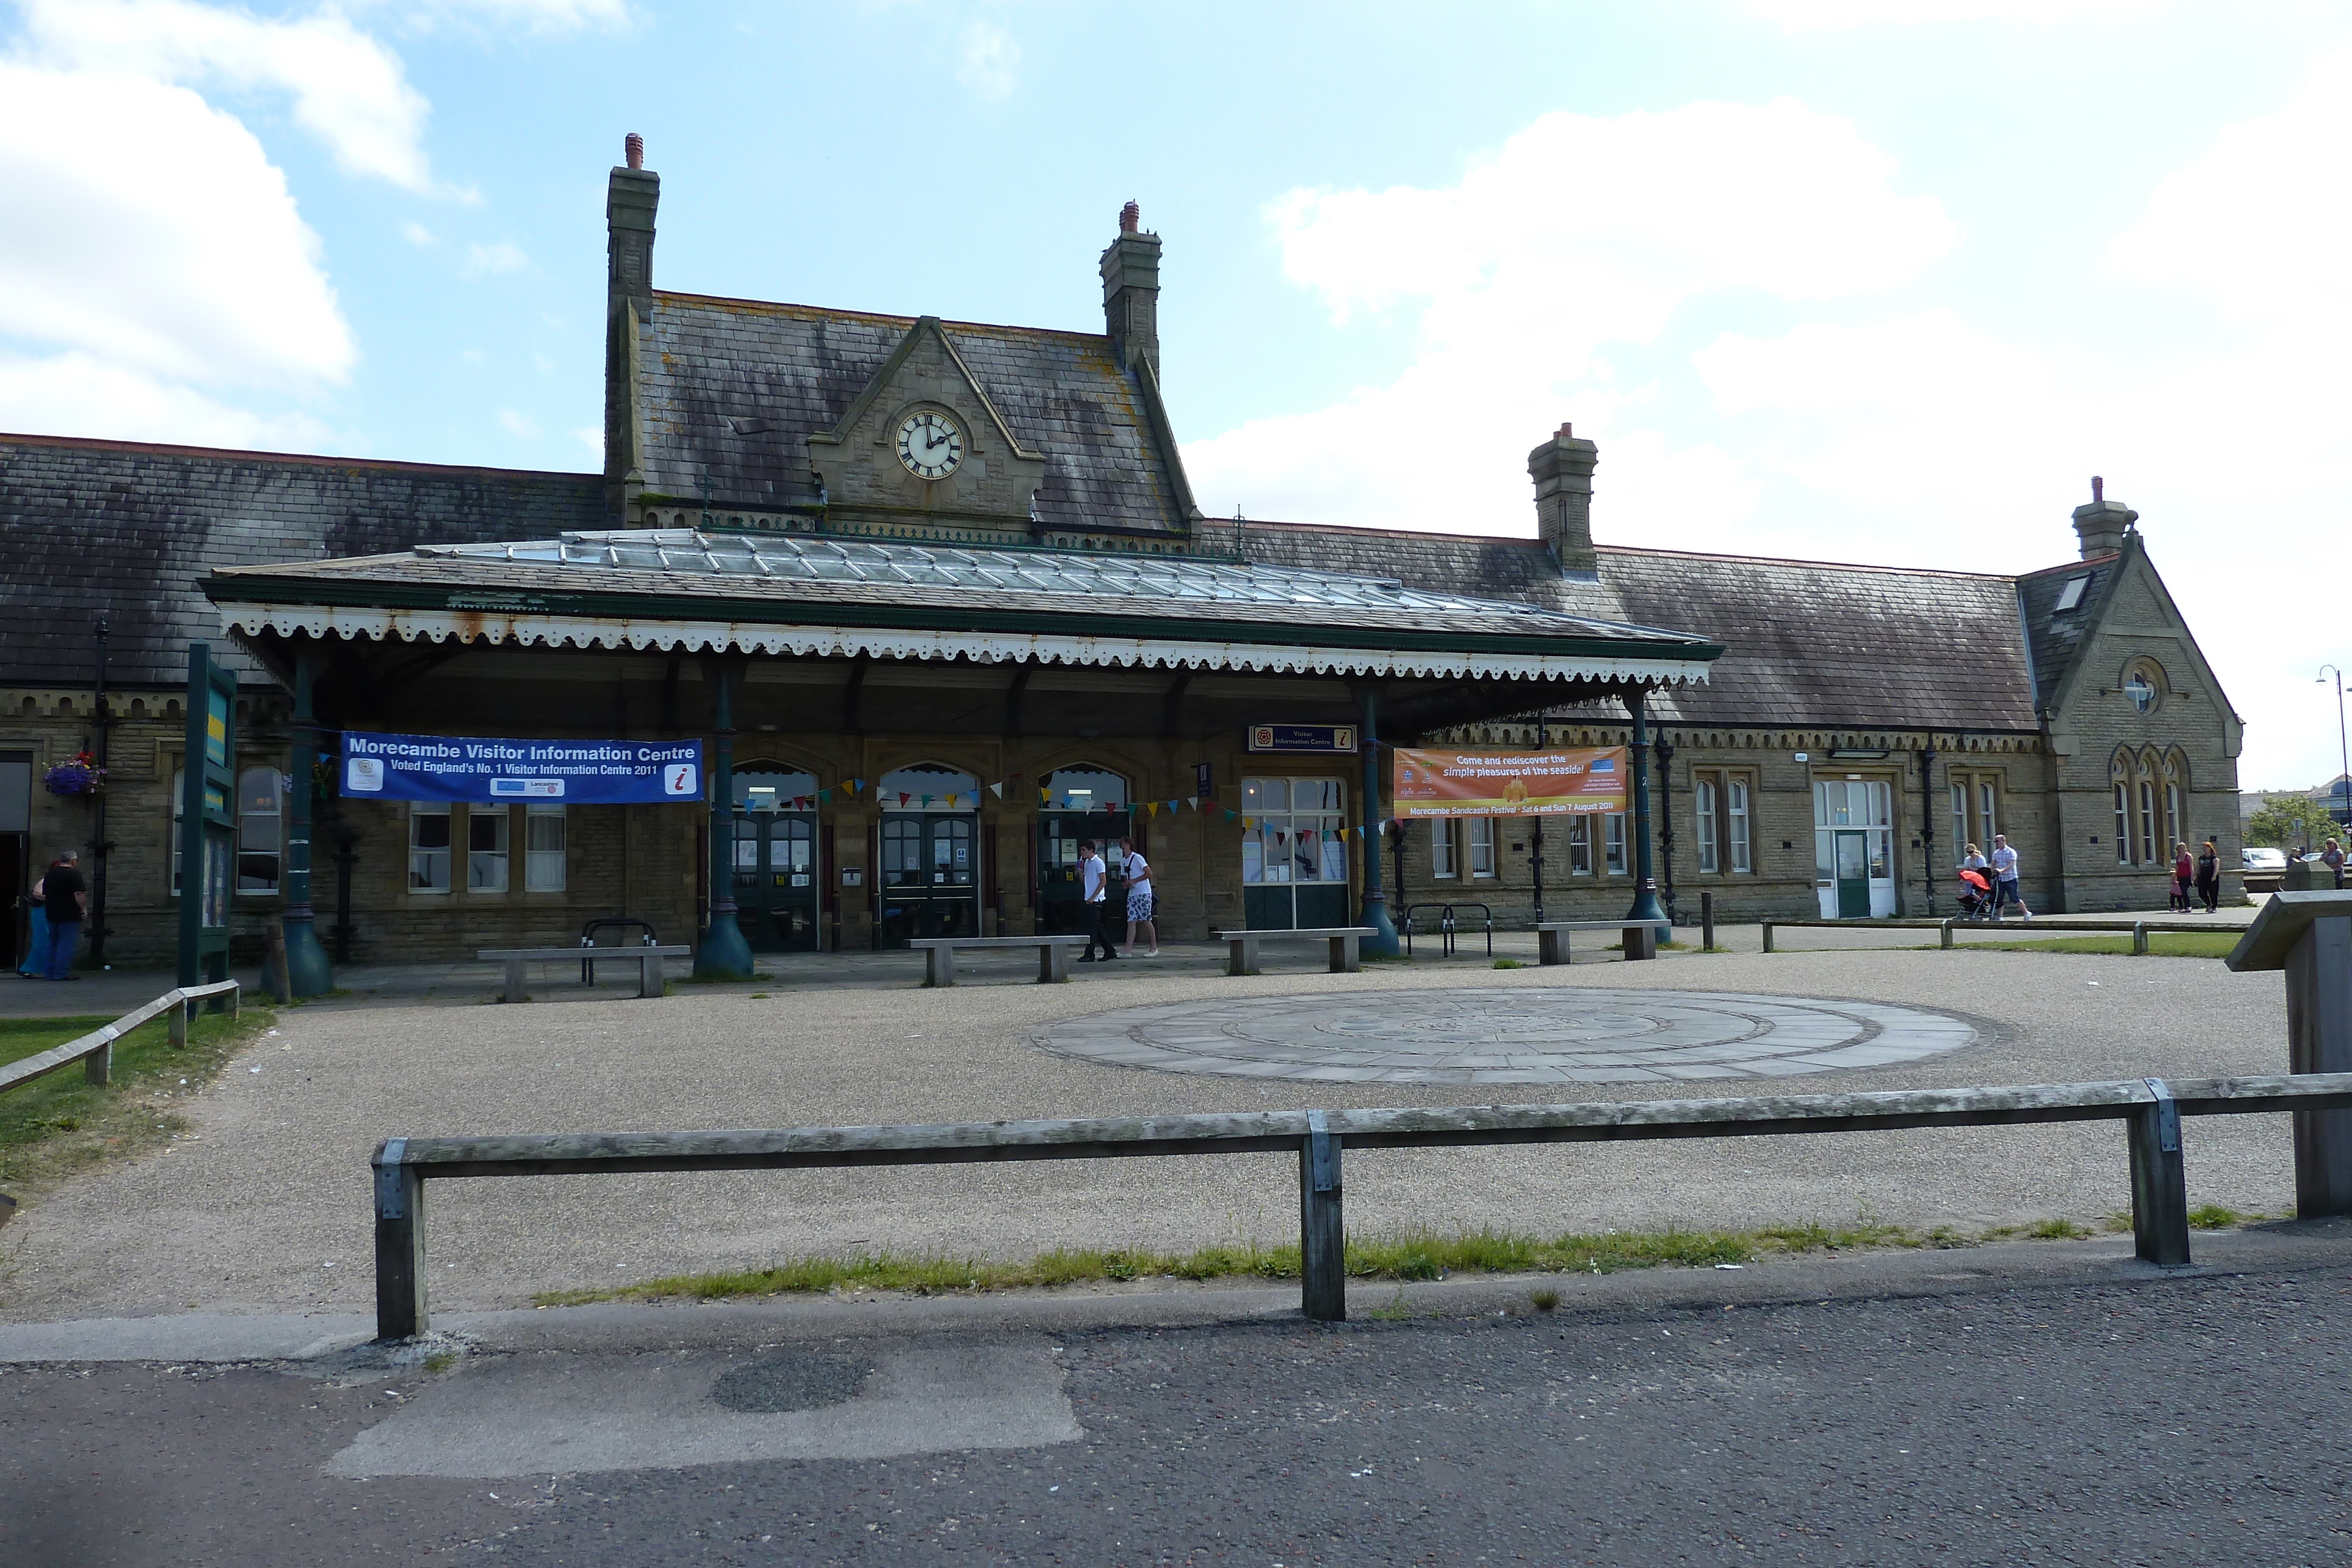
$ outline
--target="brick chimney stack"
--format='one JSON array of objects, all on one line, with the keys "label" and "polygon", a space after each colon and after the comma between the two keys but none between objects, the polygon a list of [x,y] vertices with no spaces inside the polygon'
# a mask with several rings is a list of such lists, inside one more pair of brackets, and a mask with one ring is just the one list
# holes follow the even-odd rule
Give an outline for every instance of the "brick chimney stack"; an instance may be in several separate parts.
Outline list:
[{"label": "brick chimney stack", "polygon": [[1157,303],[1161,242],[1157,235],[1139,230],[1139,204],[1129,201],[1120,212],[1118,235],[1102,255],[1100,263],[1106,328],[1123,367],[1139,361],[1150,365],[1155,382],[1160,371],[1157,320]]},{"label": "brick chimney stack", "polygon": [[1591,478],[1597,463],[1597,444],[1573,435],[1571,424],[1563,423],[1553,437],[1529,453],[1528,469],[1535,485],[1539,536],[1564,574],[1589,579],[1597,577],[1597,558],[1591,528]]},{"label": "brick chimney stack", "polygon": [[639,465],[634,441],[631,317],[642,321],[651,310],[651,270],[659,190],[659,174],[645,170],[643,137],[632,131],[625,140],[625,165],[612,168],[608,184],[608,288],[605,421],[604,424],[608,507],[617,517],[625,517]]},{"label": "brick chimney stack", "polygon": [[2105,497],[2103,478],[2095,476],[2092,477],[2092,502],[2073,510],[2073,524],[2079,536],[2081,559],[2085,560],[2117,553],[2139,515],[2133,509]]}]

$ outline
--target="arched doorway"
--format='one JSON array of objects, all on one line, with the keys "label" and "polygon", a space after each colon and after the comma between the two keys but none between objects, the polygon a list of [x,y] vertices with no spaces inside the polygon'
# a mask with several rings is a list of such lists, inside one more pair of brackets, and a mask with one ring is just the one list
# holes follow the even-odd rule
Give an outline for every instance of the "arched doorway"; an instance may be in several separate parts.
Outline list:
[{"label": "arched doorway", "polygon": [[1124,919],[1124,880],[1118,873],[1118,856],[1108,852],[1118,838],[1130,832],[1131,817],[1128,781],[1121,776],[1089,763],[1079,763],[1050,772],[1042,779],[1036,851],[1038,930],[1044,934],[1074,934],[1087,929],[1078,868],[1078,843],[1091,838],[1101,850],[1112,883],[1107,894],[1119,920]]},{"label": "arched doorway", "polygon": [[885,773],[877,785],[879,888],[877,937],[881,947],[900,947],[916,937],[979,936],[982,873],[977,780],[971,774],[938,764],[923,763]]},{"label": "arched doorway", "polygon": [[771,762],[753,762],[733,773],[734,887],[739,924],[753,952],[815,951],[820,946],[820,869],[817,853],[816,781],[812,775]]}]

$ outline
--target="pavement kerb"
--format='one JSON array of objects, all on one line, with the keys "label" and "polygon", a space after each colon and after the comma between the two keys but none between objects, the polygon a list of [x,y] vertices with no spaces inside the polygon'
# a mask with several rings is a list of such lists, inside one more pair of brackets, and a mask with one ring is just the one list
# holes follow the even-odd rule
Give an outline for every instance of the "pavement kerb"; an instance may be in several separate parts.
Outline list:
[{"label": "pavement kerb", "polygon": [[[1878,1298],[1950,1297],[2352,1267],[2352,1217],[2196,1234],[2196,1264],[2169,1270],[2137,1262],[2126,1235],[2073,1241],[2007,1242],[1969,1248],[1878,1249],[1763,1260],[1731,1269],[1650,1269],[1600,1274],[1482,1275],[1414,1283],[1349,1281],[1350,1326],[1419,1319],[1532,1313],[1531,1291],[1558,1292],[1554,1320],[1568,1324],[1582,1316],[1769,1307]],[[462,1354],[633,1354],[655,1351],[749,1349],[797,1341],[1301,1323],[1295,1282],[1092,1288],[918,1298],[894,1292],[698,1303],[614,1303],[436,1315],[434,1336]],[[109,1362],[364,1364],[385,1353],[369,1343],[373,1324],[355,1314],[190,1314],[0,1326],[0,1365]]]}]

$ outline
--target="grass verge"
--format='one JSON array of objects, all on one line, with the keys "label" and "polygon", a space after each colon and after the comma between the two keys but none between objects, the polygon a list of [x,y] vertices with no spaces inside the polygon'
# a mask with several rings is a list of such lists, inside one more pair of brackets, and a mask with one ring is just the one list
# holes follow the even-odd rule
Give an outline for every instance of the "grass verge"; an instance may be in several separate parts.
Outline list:
[{"label": "grass verge", "polygon": [[[1866,1222],[1843,1227],[1813,1224],[1766,1227],[1756,1230],[1575,1233],[1547,1239],[1486,1229],[1449,1236],[1425,1231],[1348,1240],[1346,1270],[1352,1279],[1402,1282],[1437,1280],[1457,1273],[1609,1273],[1633,1269],[1744,1264],[1769,1257],[1872,1249],[1961,1248],[2015,1239],[2059,1239],[2092,1236],[2096,1230],[2063,1218],[2025,1226],[2003,1226],[1971,1234],[1943,1226],[1927,1231]],[[1141,1250],[1055,1249],[1021,1261],[887,1253],[807,1257],[758,1270],[675,1276],[621,1286],[544,1292],[531,1298],[536,1306],[561,1306],[624,1300],[712,1299],[873,1290],[924,1295],[1040,1288],[1161,1278],[1197,1281],[1228,1279],[1296,1280],[1300,1270],[1297,1247],[1233,1243],[1177,1254]]]},{"label": "grass verge", "polygon": [[[1955,947],[1974,950],[2013,952],[2044,952],[2128,955],[2131,949],[2129,933],[2098,934],[2016,941],[1994,941],[1976,939],[1973,928],[1956,941]],[[2242,934],[2237,931],[2149,934],[2150,956],[2221,958],[2235,948]]]},{"label": "grass verge", "polygon": [[[114,1042],[112,1082],[91,1086],[77,1063],[0,1096],[0,1189],[20,1199],[52,1188],[63,1180],[110,1157],[167,1144],[192,1126],[175,1106],[202,1091],[240,1046],[274,1022],[274,1014],[247,1001],[238,1018],[201,1012],[192,1025],[187,1048],[174,1051],[168,1042],[166,1019],[159,1019]],[[14,1062],[79,1037],[111,1020],[108,1016],[0,1019],[0,1064]]]}]

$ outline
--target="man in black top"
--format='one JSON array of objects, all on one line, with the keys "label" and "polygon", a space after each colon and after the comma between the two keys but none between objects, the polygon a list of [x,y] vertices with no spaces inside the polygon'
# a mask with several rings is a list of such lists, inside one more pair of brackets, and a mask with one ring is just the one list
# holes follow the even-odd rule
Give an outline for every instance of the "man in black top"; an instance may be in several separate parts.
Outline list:
[{"label": "man in black top", "polygon": [[78,868],[78,851],[64,849],[43,874],[42,890],[49,938],[45,977],[50,980],[71,980],[79,977],[70,973],[70,966],[87,909],[87,885]]}]

